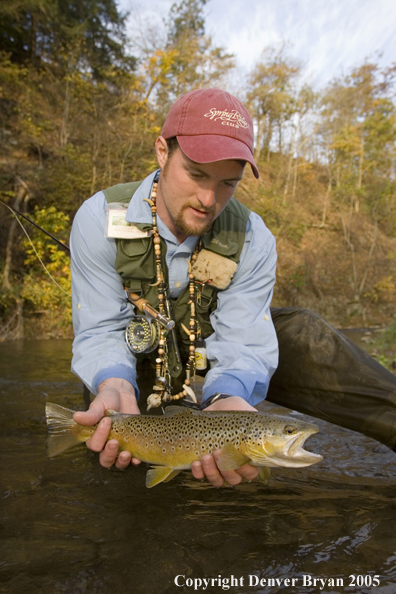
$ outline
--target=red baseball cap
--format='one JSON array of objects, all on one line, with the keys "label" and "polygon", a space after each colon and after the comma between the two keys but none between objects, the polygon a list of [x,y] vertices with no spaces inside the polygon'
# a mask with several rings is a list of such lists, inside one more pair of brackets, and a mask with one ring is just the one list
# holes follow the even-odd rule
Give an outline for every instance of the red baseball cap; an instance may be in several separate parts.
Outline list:
[{"label": "red baseball cap", "polygon": [[253,156],[254,142],[254,135],[252,118],[241,102],[229,93],[218,88],[209,88],[190,91],[177,100],[171,108],[164,123],[161,135],[166,139],[176,136],[182,150],[189,159],[198,163],[209,163],[227,159],[243,160],[249,162],[256,178],[260,176]]}]

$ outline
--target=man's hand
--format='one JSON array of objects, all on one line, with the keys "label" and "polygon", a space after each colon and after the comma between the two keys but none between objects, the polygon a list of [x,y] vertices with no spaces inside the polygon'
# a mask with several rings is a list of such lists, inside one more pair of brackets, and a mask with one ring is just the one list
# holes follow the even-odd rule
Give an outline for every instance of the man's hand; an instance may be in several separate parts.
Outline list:
[{"label": "man's hand", "polygon": [[[228,471],[220,471],[216,462],[220,451],[216,450],[213,455],[207,454],[203,456],[201,461],[195,461],[192,465],[192,473],[195,478],[201,480],[206,477],[214,487],[220,487],[226,482],[232,486],[239,484],[243,479],[250,480],[254,479],[258,474],[258,468],[250,465],[246,464],[236,470]],[[232,397],[218,400],[205,409],[205,411],[215,411],[228,410],[239,411],[246,410],[256,412],[258,411],[239,396]]]},{"label": "man's hand", "polygon": [[118,378],[110,378],[100,384],[97,395],[91,404],[88,411],[82,412],[76,412],[73,417],[76,422],[83,425],[93,425],[100,421],[99,425],[92,437],[87,442],[87,447],[94,451],[100,452],[99,461],[102,466],[109,468],[114,464],[119,469],[125,469],[131,462],[135,465],[140,464],[140,460],[132,458],[130,452],[122,451],[118,456],[118,442],[115,440],[106,441],[111,427],[111,419],[108,417],[104,417],[105,411],[109,409],[128,414],[140,414],[135,395],[134,387],[128,381]]}]

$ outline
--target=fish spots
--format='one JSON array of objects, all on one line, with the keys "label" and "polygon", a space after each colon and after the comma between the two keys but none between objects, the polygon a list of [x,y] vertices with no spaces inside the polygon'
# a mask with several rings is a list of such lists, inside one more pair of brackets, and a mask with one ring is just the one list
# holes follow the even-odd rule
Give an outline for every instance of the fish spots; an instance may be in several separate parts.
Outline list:
[{"label": "fish spots", "polygon": [[187,464],[230,443],[239,449],[246,444],[253,449],[258,449],[262,447],[263,439],[273,440],[275,436],[286,436],[285,427],[300,427],[293,418],[279,417],[245,411],[226,413],[222,411],[192,412],[183,410],[176,414],[162,417],[141,415],[140,417],[119,417],[117,421],[113,421],[114,436],[118,439],[122,438],[123,443],[132,450],[135,444],[147,451],[146,457],[155,464],[163,464],[169,454],[177,462],[181,460]]}]

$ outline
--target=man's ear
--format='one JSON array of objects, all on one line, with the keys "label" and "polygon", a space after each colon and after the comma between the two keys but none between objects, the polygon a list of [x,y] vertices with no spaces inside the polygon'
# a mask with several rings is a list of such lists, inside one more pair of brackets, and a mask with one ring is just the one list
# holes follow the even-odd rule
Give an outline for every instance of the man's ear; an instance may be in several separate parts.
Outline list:
[{"label": "man's ear", "polygon": [[162,171],[163,167],[164,168],[167,161],[169,152],[168,149],[167,143],[164,137],[160,136],[161,137],[158,137],[155,143],[155,147],[157,158],[158,164]]}]

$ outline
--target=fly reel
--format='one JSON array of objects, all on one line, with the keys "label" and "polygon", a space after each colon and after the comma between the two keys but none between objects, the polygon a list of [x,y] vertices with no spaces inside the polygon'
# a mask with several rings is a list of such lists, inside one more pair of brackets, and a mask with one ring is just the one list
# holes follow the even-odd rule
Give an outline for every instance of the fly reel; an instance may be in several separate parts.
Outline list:
[{"label": "fly reel", "polygon": [[158,323],[154,319],[149,319],[145,316],[133,316],[127,326],[125,336],[127,345],[132,352],[137,354],[140,353],[151,353],[158,345],[160,337],[160,328]]}]

